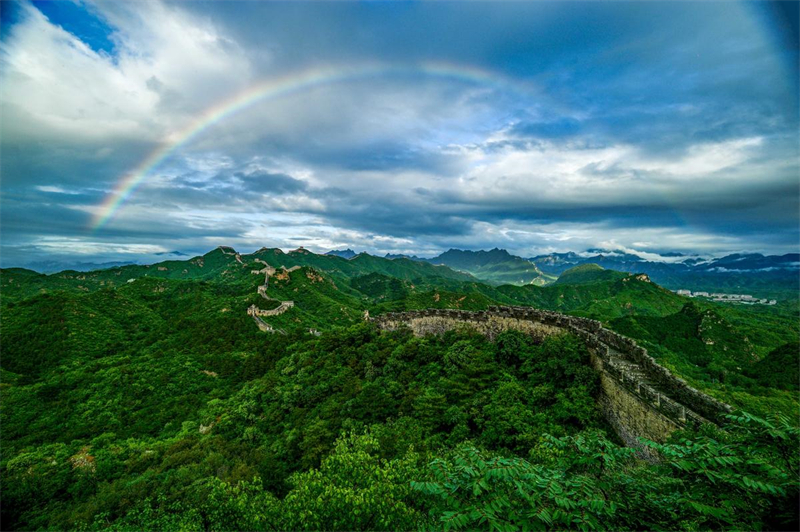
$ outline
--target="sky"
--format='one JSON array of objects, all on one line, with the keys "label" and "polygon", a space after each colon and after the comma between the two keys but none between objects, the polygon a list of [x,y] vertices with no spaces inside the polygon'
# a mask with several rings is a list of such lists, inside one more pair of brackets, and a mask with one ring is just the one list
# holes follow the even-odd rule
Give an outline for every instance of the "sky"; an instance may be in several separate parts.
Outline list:
[{"label": "sky", "polygon": [[293,2],[0,2],[0,265],[22,266],[40,261],[145,261],[171,253],[201,254],[222,244],[247,253],[263,246],[291,249],[301,246],[319,252],[340,248],[430,256],[450,248],[475,249],[505,248],[521,257],[601,247],[656,256],[670,251],[711,257],[735,252],[788,253],[800,250],[800,143],[798,109],[798,3],[788,2],[469,2]]}]

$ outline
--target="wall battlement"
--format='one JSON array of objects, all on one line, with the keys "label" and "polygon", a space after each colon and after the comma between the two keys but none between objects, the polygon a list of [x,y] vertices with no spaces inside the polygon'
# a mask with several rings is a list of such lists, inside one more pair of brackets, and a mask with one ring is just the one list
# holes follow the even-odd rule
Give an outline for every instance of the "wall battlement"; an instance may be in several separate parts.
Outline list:
[{"label": "wall battlement", "polygon": [[731,411],[731,407],[697,390],[659,364],[642,348],[631,339],[604,328],[599,321],[526,307],[490,307],[486,310],[474,312],[454,309],[434,309],[384,314],[368,319],[386,331],[408,326],[416,335],[439,334],[461,327],[468,326],[493,339],[499,333],[510,329],[522,331],[539,341],[550,335],[569,332],[580,337],[589,349],[593,366],[600,374],[602,391],[599,401],[605,415],[622,439],[629,445],[639,446],[638,437],[643,437],[656,441],[663,441],[675,430],[688,426],[721,420],[723,415]]},{"label": "wall battlement", "polygon": [[[263,317],[277,316],[284,313],[294,306],[294,301],[280,301],[267,295],[270,276],[276,274],[277,270],[261,259],[255,259],[256,261],[263,264],[264,268],[260,270],[251,270],[251,274],[265,275],[264,284],[257,286],[257,293],[266,300],[271,301],[279,301],[279,306],[273,309],[267,310],[260,309],[254,304],[247,308],[247,313],[253,318],[260,330],[267,332],[274,332],[277,330],[259,318]],[[286,275],[300,268],[300,266],[293,266],[289,268],[279,267]]]},{"label": "wall battlement", "polygon": [[254,305],[252,305],[247,309],[248,315],[252,316],[267,317],[272,316],[276,316],[282,314],[294,306],[294,301],[282,301],[279,306],[274,309],[266,310],[260,309]]}]

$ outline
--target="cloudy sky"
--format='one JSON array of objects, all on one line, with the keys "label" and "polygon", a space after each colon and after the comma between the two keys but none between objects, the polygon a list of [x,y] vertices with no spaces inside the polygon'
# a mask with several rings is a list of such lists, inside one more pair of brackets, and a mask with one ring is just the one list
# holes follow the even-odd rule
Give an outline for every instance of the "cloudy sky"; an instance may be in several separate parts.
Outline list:
[{"label": "cloudy sky", "polygon": [[429,255],[453,247],[473,249],[503,247],[522,256],[599,247],[654,253],[673,251],[710,256],[739,251],[782,253],[798,251],[800,213],[797,3],[643,3],[432,3],[80,2],[1,2],[0,121],[0,254],[4,267],[44,260],[146,260],[164,252],[202,253],[220,244],[251,252],[260,246],[325,250],[347,246],[376,253],[401,252]]}]

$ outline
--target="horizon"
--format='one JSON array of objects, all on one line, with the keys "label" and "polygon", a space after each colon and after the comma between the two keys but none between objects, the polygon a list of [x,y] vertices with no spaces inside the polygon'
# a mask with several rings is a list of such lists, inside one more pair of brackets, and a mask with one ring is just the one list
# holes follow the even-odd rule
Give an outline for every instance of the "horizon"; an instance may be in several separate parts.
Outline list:
[{"label": "horizon", "polygon": [[[352,251],[355,256],[364,254],[375,257],[391,260],[398,258],[416,259],[429,261],[451,251],[474,253],[498,251],[507,253],[511,256],[528,260],[558,254],[573,254],[583,259],[598,257],[634,256],[643,262],[670,264],[678,264],[690,260],[701,260],[700,264],[733,256],[752,256],[779,257],[799,254],[792,253],[769,255],[756,252],[746,252],[712,256],[704,256],[667,252],[663,255],[657,254],[638,254],[631,250],[590,248],[582,251],[574,251],[543,253],[515,254],[504,248],[474,249],[449,248],[433,255],[427,256],[411,253],[372,252],[368,250],[355,250],[350,246],[327,250],[319,250],[302,246],[295,247],[279,246],[271,247],[261,246],[251,251],[242,251],[231,246],[219,245],[209,250],[187,253],[176,250],[140,256],[134,259],[97,262],[74,260],[59,260],[49,259],[20,264],[0,265],[2,269],[22,268],[49,275],[78,268],[77,271],[92,271],[127,266],[152,265],[169,261],[188,261],[208,254],[223,248],[230,249],[243,256],[253,255],[263,250],[277,249],[284,253],[289,253],[302,250],[318,255],[335,255],[340,252]],[[395,254],[402,257],[387,257]]]},{"label": "horizon", "polygon": [[449,249],[485,250],[499,247],[521,257],[604,249],[664,260],[670,252],[711,259],[738,253],[784,254],[800,252],[800,98],[798,62],[798,4],[785,2],[583,3],[538,2],[489,4],[149,2],[2,2],[0,73],[3,122],[0,126],[0,266],[9,267],[48,262],[96,263],[144,261],[177,251],[191,255],[223,245],[239,249],[304,247],[317,253],[350,247],[380,256],[387,253],[433,257]]}]

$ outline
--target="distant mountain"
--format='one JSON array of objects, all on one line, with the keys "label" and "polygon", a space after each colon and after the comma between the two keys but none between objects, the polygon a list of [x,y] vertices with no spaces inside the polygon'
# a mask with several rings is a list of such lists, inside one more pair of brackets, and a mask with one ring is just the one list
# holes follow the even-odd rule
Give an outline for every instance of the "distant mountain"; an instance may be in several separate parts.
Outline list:
[{"label": "distant mountain", "polygon": [[333,250],[329,251],[324,255],[338,256],[347,259],[351,259],[357,255],[353,250],[348,248],[343,250]]},{"label": "distant mountain", "polygon": [[[645,273],[654,281],[670,289],[681,289],[716,291],[735,293],[749,293],[766,297],[780,297],[788,291],[796,291],[800,286],[800,254],[788,254],[780,256],[766,256],[759,254],[735,254],[711,260],[688,256],[682,261],[672,262],[650,261],[633,254],[605,250],[591,249],[598,254],[555,253],[533,257],[529,259],[546,275],[558,276],[569,269],[582,264],[595,264],[605,269],[633,273]],[[672,259],[679,259],[684,256],[670,253]]]},{"label": "distant mountain", "polygon": [[506,250],[495,248],[488,251],[474,251],[451,249],[438,256],[426,260],[430,263],[444,265],[456,270],[467,272],[479,279],[495,284],[533,285],[543,285],[553,280],[554,276],[549,277],[544,275],[534,263],[527,259],[509,254]]},{"label": "distant mountain", "polygon": [[779,269],[797,270],[800,265],[800,254],[787,254],[780,256],[766,256],[759,254],[738,254],[730,255],[699,265],[699,268],[709,271],[719,270],[720,271],[769,271]]},{"label": "distant mountain", "polygon": [[[555,253],[533,257],[529,259],[537,265],[543,272],[558,275],[568,269],[581,264],[596,264],[604,268],[633,273],[637,269],[639,264],[649,262],[637,255],[619,252],[597,249],[588,249],[583,255],[572,252],[562,253]],[[659,262],[652,264],[668,264]]]},{"label": "distant mountain", "polygon": [[565,253],[552,253],[548,255],[543,255],[530,258],[529,260],[535,264],[541,271],[555,275],[559,275],[568,269],[580,264],[584,263],[584,257],[573,252]]},{"label": "distant mountain", "polygon": [[384,258],[393,260],[396,259],[408,259],[418,261],[425,261],[419,257],[415,255],[397,254],[387,253]]},{"label": "distant mountain", "polygon": [[178,251],[170,251],[166,252],[158,252],[153,255],[160,256],[183,257],[189,257],[189,255],[185,253]]},{"label": "distant mountain", "polygon": [[98,270],[103,270],[118,267],[136,264],[136,262],[130,261],[122,261],[98,263],[88,262],[45,261],[37,261],[26,264],[25,268],[41,273],[52,273],[69,270],[73,271],[86,272]]}]

